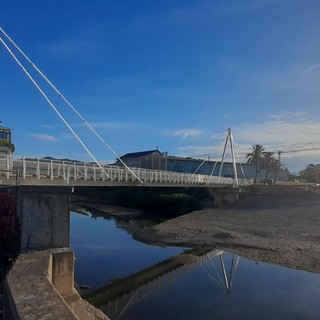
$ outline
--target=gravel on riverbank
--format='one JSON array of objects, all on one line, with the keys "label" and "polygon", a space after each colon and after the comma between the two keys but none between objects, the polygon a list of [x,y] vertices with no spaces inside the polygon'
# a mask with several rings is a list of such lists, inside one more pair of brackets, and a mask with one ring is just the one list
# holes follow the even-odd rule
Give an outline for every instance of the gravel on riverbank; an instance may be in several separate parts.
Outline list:
[{"label": "gravel on riverbank", "polygon": [[160,245],[168,245],[194,247],[213,247],[232,252],[253,260],[272,263],[312,272],[320,272],[320,188],[302,187],[265,186],[267,187],[253,187],[246,190],[242,193],[238,202],[228,207],[208,209],[193,212],[159,224],[134,234],[135,239],[145,242]]}]

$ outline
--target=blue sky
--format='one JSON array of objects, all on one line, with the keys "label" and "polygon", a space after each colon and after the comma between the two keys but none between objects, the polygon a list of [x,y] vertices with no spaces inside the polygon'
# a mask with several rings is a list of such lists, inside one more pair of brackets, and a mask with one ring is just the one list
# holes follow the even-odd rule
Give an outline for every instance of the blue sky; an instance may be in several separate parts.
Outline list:
[{"label": "blue sky", "polygon": [[[159,150],[174,155],[218,157],[221,150],[221,139],[228,128],[232,129],[240,161],[253,144],[262,144],[269,151],[296,151],[282,154],[283,163],[295,173],[310,163],[319,163],[320,129],[320,2],[316,0],[224,0],[164,0],[160,1],[142,0],[109,1],[105,0],[86,1],[82,0],[28,1],[2,0],[0,4],[0,25],[78,110],[108,142],[118,154],[153,149],[158,146]],[[65,157],[86,160],[90,158],[14,61],[1,43],[0,46],[0,121],[13,129],[13,141],[16,146],[16,155]],[[25,65],[96,157],[102,161],[113,161],[115,157],[89,132],[59,98],[55,96],[25,61]]]}]

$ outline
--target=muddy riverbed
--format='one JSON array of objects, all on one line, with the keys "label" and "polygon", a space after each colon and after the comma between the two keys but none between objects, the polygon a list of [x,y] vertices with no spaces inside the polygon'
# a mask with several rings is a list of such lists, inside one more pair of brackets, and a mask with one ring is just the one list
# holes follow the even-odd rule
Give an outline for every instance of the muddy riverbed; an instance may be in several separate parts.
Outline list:
[{"label": "muddy riverbed", "polygon": [[229,207],[205,209],[187,214],[140,231],[134,235],[135,239],[145,242],[160,245],[169,245],[191,247],[214,247],[233,252],[253,260],[272,263],[312,272],[320,272],[320,192],[319,187],[275,186],[262,186],[248,189],[241,193],[239,201]]}]

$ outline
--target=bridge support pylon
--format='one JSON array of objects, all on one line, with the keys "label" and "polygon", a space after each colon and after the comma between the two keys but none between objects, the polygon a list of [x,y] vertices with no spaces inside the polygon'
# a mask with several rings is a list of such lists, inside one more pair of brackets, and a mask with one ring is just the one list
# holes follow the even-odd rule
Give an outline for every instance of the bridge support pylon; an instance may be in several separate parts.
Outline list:
[{"label": "bridge support pylon", "polygon": [[239,196],[241,192],[241,188],[222,187],[220,188],[208,188],[209,193],[213,196],[214,200],[214,206],[220,208],[224,206],[232,204],[238,201],[239,200]]},{"label": "bridge support pylon", "polygon": [[40,249],[46,249],[68,247],[70,246],[70,202],[72,187],[42,186],[20,186],[18,192],[18,215],[21,227],[21,250],[26,251]]}]

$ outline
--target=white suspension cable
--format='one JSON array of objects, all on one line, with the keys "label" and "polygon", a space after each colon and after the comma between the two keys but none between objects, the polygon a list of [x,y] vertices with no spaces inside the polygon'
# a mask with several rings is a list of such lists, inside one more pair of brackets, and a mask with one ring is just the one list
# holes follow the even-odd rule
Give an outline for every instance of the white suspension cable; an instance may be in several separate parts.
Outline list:
[{"label": "white suspension cable", "polygon": [[[226,132],[223,137],[222,137],[217,145],[217,146],[220,145],[223,140],[225,140],[225,138],[227,134]],[[210,176],[213,176],[214,171],[217,165],[217,161],[215,161],[215,164],[211,172]],[[222,154],[221,149],[219,155],[218,153],[218,158],[220,158],[221,154]]]},{"label": "white suspension cable", "polygon": [[[210,258],[208,254],[207,255],[208,259],[210,262],[219,280],[222,285],[222,289],[224,285],[224,284],[223,280],[220,275],[215,266],[213,262],[213,259]],[[219,257],[222,253],[223,255],[223,251],[220,255],[219,253]]]},{"label": "white suspension cable", "polygon": [[195,175],[202,166],[206,161],[206,159],[204,159],[198,167],[192,174],[193,175]]},{"label": "white suspension cable", "polygon": [[235,187],[238,187],[238,177],[236,164],[235,153],[234,146],[234,142],[232,132],[230,128],[228,131],[228,132],[230,144],[232,159],[233,166],[234,172]]},{"label": "white suspension cable", "polygon": [[[198,167],[193,173],[192,175],[196,174],[198,171],[207,160],[209,163],[209,157],[208,155],[208,160],[206,159],[204,159]],[[213,170],[212,170],[210,175],[212,176],[216,165],[217,163],[217,161],[215,161],[215,164]],[[223,136],[222,140],[221,138],[217,145],[218,146],[224,138]]]},{"label": "white suspension cable", "polygon": [[37,83],[29,73],[24,67],[19,60],[10,49],[1,37],[0,38],[0,42],[2,43],[13,58],[25,73],[45,99],[63,122],[72,133],[94,161],[95,161],[104,173],[109,179],[109,176],[105,171],[103,167],[90,151],[81,139],[75,132],[72,128],[64,118],[44,92],[42,90]]},{"label": "white suspension cable", "polygon": [[[248,181],[244,172],[243,166],[242,165],[240,161],[239,161],[241,172],[247,184],[248,182]],[[235,142],[233,137],[232,137],[235,148],[235,151],[237,159],[240,159],[240,157],[236,147],[237,147],[236,143]]]},{"label": "white suspension cable", "polygon": [[85,119],[76,109],[69,101],[52,83],[43,73],[29,58],[22,50],[11,38],[0,26],[0,30],[14,46],[23,56],[40,75],[62,99],[76,114],[81,120],[96,136],[113,154],[131,173],[139,182],[143,184],[143,182],[127,165],[119,156],[107,142]]},{"label": "white suspension cable", "polygon": [[229,135],[229,131],[227,131],[227,133],[225,137],[225,141],[224,143],[222,155],[222,159],[220,168],[219,173],[219,177],[221,177],[222,172],[223,168],[225,155],[226,149],[228,143]]}]

